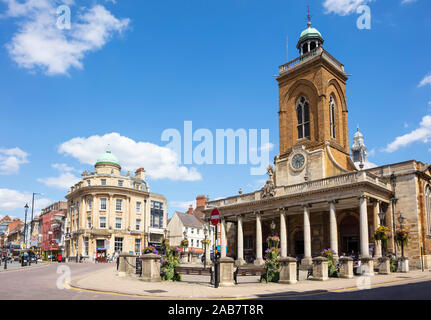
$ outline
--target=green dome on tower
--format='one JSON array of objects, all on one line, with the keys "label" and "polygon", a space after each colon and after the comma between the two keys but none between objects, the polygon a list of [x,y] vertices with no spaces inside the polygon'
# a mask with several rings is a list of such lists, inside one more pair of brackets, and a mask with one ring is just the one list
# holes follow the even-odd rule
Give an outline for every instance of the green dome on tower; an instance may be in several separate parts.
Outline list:
[{"label": "green dome on tower", "polygon": [[323,41],[323,38],[321,34],[317,29],[310,26],[302,32],[299,39],[300,42],[305,39],[308,38],[315,38],[317,37],[322,39]]},{"label": "green dome on tower", "polygon": [[100,156],[97,160],[96,165],[99,164],[105,163],[117,165],[117,166],[121,167],[118,160],[116,156],[112,154],[110,150],[107,150],[105,153]]}]

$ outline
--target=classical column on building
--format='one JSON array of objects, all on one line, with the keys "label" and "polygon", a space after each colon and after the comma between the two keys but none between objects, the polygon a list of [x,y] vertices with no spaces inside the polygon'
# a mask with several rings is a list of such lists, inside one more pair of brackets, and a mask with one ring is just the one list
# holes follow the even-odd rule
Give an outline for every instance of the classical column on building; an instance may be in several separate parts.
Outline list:
[{"label": "classical column on building", "polygon": [[304,257],[301,262],[302,265],[312,265],[311,246],[311,237],[310,216],[310,205],[306,204],[307,205],[303,205],[304,212],[303,216],[304,240]]},{"label": "classical column on building", "polygon": [[367,203],[367,196],[363,195],[359,197],[360,203],[360,254],[361,258],[368,258],[369,256],[369,245],[368,224]]},{"label": "classical column on building", "polygon": [[280,237],[281,253],[281,257],[286,259],[287,255],[287,231],[286,218],[286,214],[287,208],[281,208],[279,209],[280,215]]},{"label": "classical column on building", "polygon": [[226,250],[227,244],[226,240],[225,223],[225,219],[223,218],[222,217],[220,221],[221,229],[221,258],[227,257],[226,256]]},{"label": "classical column on building", "polygon": [[264,263],[263,257],[262,254],[263,250],[262,237],[261,215],[261,212],[255,212],[256,222],[256,259],[254,262],[255,265],[263,265]]},{"label": "classical column on building", "polygon": [[338,260],[338,232],[337,227],[336,210],[336,206],[335,208],[336,201],[330,201],[329,204],[330,209],[329,212],[330,232],[330,248],[335,252],[334,254],[334,258]]},{"label": "classical column on building", "polygon": [[241,265],[245,264],[243,246],[243,217],[242,215],[238,215],[237,232],[237,259],[236,263],[237,265]]},{"label": "classical column on building", "polygon": [[[380,225],[381,227],[381,222],[379,217],[378,214],[380,212],[381,206],[381,201],[377,200],[376,199],[373,203],[373,210],[374,216],[373,216],[375,228],[376,230]],[[375,240],[374,257],[374,258],[378,258],[382,257],[382,254],[381,241],[377,240]]]}]

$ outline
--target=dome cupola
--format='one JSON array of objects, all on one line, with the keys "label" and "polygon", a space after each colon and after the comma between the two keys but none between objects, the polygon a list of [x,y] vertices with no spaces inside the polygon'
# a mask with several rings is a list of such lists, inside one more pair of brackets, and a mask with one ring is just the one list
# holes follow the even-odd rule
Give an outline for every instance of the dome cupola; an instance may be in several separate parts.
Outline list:
[{"label": "dome cupola", "polygon": [[324,41],[324,40],[320,32],[315,28],[311,27],[312,23],[311,22],[311,18],[310,14],[308,14],[308,18],[307,29],[304,30],[301,34],[297,44],[297,48],[299,51],[300,55],[303,55],[323,45]]},{"label": "dome cupola", "polygon": [[117,166],[120,170],[121,168],[121,167],[118,160],[116,156],[112,154],[110,150],[108,150],[98,158],[95,165],[96,166],[104,164],[112,165]]}]

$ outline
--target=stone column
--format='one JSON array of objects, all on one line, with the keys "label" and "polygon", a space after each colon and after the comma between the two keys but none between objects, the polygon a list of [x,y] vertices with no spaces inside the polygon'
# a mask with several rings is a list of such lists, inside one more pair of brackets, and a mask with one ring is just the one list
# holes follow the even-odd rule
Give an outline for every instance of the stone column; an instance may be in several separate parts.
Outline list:
[{"label": "stone column", "polygon": [[263,248],[262,245],[262,236],[261,217],[261,213],[257,212],[255,213],[256,219],[256,259],[254,262],[255,265],[263,265],[264,261],[262,255]]},{"label": "stone column", "polygon": [[280,234],[281,254],[281,258],[286,258],[287,256],[287,235],[286,218],[285,209],[281,209],[280,212]]},{"label": "stone column", "polygon": [[[381,208],[380,205],[380,201],[376,201],[375,203],[374,201],[373,208],[374,213],[375,229],[377,229],[380,225],[381,227],[381,222],[379,217],[378,214],[379,213]],[[374,258],[378,258],[377,259],[382,257],[382,253],[381,242],[380,240],[375,240],[375,243]]]},{"label": "stone column", "polygon": [[304,232],[304,257],[301,262],[302,265],[312,265],[311,248],[311,237],[310,216],[310,207],[309,205],[305,205],[303,206],[304,210],[304,216],[303,214],[304,222],[304,226],[303,224]]},{"label": "stone column", "polygon": [[361,196],[360,199],[360,254],[361,258],[368,258],[369,256],[369,245],[368,226],[367,205],[367,197],[365,196]]},{"label": "stone column", "polygon": [[245,263],[243,249],[243,216],[241,215],[238,216],[237,233],[237,259],[236,264],[239,265],[244,265]]},{"label": "stone column", "polygon": [[338,234],[337,227],[336,212],[335,201],[331,201],[330,203],[329,201],[330,211],[329,217],[330,223],[330,245],[331,249],[335,252],[334,257],[334,259],[338,259]]}]

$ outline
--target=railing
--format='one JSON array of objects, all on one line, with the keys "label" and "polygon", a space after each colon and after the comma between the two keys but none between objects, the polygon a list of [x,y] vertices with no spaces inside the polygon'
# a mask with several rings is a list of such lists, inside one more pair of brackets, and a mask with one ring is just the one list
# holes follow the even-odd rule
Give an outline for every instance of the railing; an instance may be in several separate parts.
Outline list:
[{"label": "railing", "polygon": [[[276,190],[276,196],[284,196],[291,195],[334,187],[353,184],[353,183],[366,182],[374,184],[391,191],[391,185],[384,179],[370,173],[361,171],[363,172],[356,172],[318,180],[303,183],[294,185],[279,187]],[[254,201],[260,199],[260,190],[254,193],[223,199],[212,201],[207,204],[218,207],[220,207],[228,205]]]},{"label": "railing", "polygon": [[295,59],[279,67],[279,73],[280,75],[285,72],[286,72],[303,63],[318,55],[320,55],[324,57],[336,67],[342,71],[343,73],[344,71],[344,66],[334,58],[334,57],[321,47],[319,47],[314,49],[306,54],[302,55]]}]

